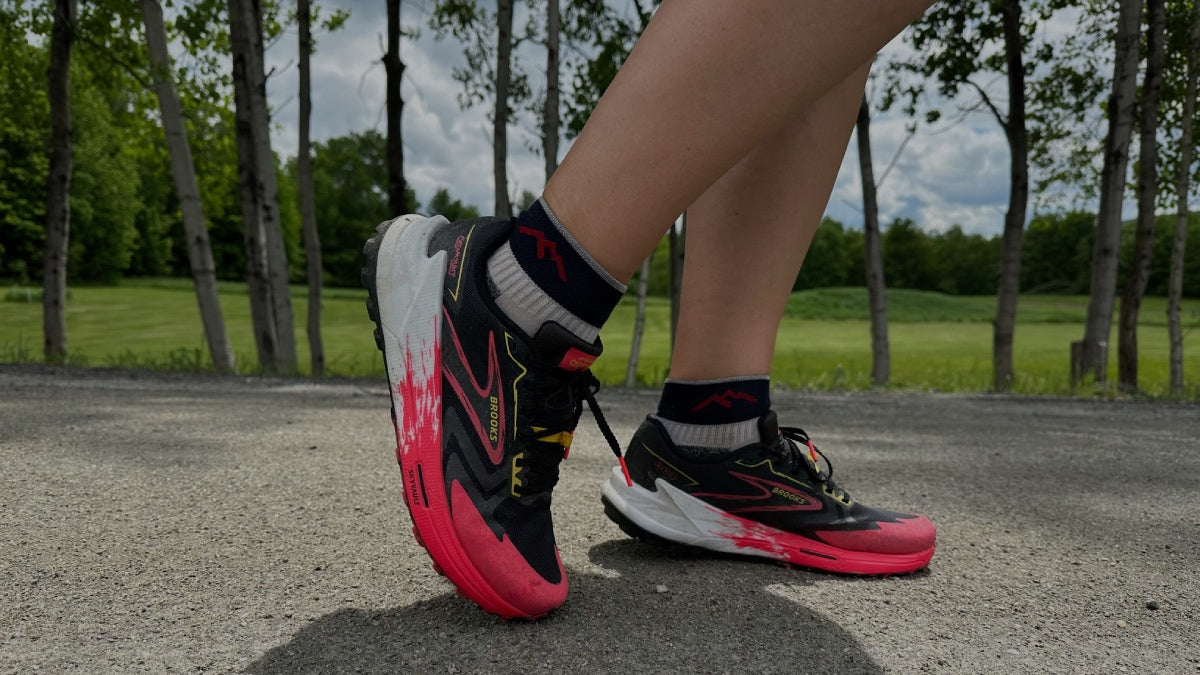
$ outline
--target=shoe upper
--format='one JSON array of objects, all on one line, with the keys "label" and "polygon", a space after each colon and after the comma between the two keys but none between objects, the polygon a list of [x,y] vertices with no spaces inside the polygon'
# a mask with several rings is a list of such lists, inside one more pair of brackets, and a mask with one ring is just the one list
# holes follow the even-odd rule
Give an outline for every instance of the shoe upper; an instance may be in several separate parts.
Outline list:
[{"label": "shoe upper", "polygon": [[730,514],[843,548],[884,553],[905,553],[927,549],[933,545],[934,527],[925,517],[870,507],[854,499],[832,481],[832,467],[825,458],[826,470],[821,467],[819,458],[824,458],[801,429],[779,426],[773,411],[759,420],[760,441],[721,455],[697,459],[681,454],[659,421],[649,416],[635,434],[624,456],[632,479],[644,489],[655,490],[659,479]]},{"label": "shoe upper", "polygon": [[[486,260],[507,239],[512,223],[489,217],[449,224],[436,233],[429,243],[429,255],[444,252],[447,257],[441,332],[443,474],[447,493],[466,497],[451,501],[452,510],[474,509],[497,543],[507,539],[531,568],[549,584],[557,584],[565,578],[555,545],[550,509],[552,491],[585,401],[599,385],[587,368],[601,352],[601,343],[587,344],[555,324],[548,324],[531,339],[506,321],[493,302],[486,275]],[[479,537],[478,519],[472,514],[452,513],[457,529],[461,521],[474,523],[470,537]],[[467,541],[469,554],[486,557],[489,543]],[[480,566],[496,564],[480,559]]]}]

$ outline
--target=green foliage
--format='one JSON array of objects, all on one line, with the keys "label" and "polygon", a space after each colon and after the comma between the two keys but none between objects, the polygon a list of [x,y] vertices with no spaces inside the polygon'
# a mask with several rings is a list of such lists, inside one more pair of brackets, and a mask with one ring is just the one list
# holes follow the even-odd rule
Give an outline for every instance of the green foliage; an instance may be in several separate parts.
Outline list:
[{"label": "green foliage", "polygon": [[933,247],[928,235],[918,228],[911,219],[901,218],[894,221],[884,232],[882,238],[882,252],[885,279],[888,288],[933,289],[937,282],[933,268],[935,261]]},{"label": "green foliage", "polygon": [[0,276],[10,276],[24,282],[34,275],[39,277],[45,215],[46,179],[48,170],[47,135],[49,112],[45,82],[47,59],[45,50],[28,44],[24,21],[0,4]]},{"label": "green foliage", "polygon": [[[496,27],[498,19],[496,13],[481,6],[474,0],[437,0],[428,21],[439,41],[451,35],[461,43],[467,63],[465,67],[457,66],[452,70],[454,79],[464,86],[457,99],[463,109],[495,100],[496,52]],[[507,103],[510,115],[528,101],[532,95],[527,74],[521,66],[515,49],[519,43],[532,37],[532,23],[521,36],[515,30],[512,38],[511,75]]]},{"label": "green foliage", "polygon": [[1090,283],[1090,268],[1096,217],[1093,213],[1074,211],[1060,214],[1044,214],[1033,218],[1028,227],[1023,240],[1021,279],[1021,290],[1027,293],[1086,293]]},{"label": "green foliage", "polygon": [[[567,54],[570,88],[563,99],[565,107],[566,129],[569,138],[578,135],[590,114],[624,62],[638,37],[649,21],[650,13],[639,0],[633,3],[635,15],[631,17],[617,12],[609,3],[602,0],[570,0],[564,5],[563,32],[565,41],[575,46],[575,50],[563,50]],[[571,53],[591,53],[585,58],[570,58]]]},{"label": "green foliage", "polygon": [[[378,131],[370,130],[313,144],[313,183],[316,221],[322,248],[322,259],[326,283],[335,286],[358,286],[362,262],[361,253],[362,243],[373,234],[377,225],[388,217],[387,196],[386,140]],[[290,160],[283,182],[295,186],[295,160]]]},{"label": "green foliage", "polygon": [[[846,231],[841,223],[826,216],[822,221],[815,234],[802,267],[792,289],[799,290],[860,284],[865,282],[862,276],[851,279],[851,274],[854,269],[854,248],[846,241]],[[861,259],[861,249],[857,255]]]},{"label": "green foliage", "polygon": [[119,102],[109,100],[88,80],[87,73],[76,67],[73,79],[75,84],[72,104],[74,169],[71,184],[71,227],[67,270],[72,278],[111,282],[121,277],[129,266],[137,239],[136,217],[141,210],[137,164],[121,127]]},{"label": "green foliage", "polygon": [[459,200],[451,197],[447,188],[442,187],[437,190],[427,206],[426,211],[428,215],[441,215],[451,222],[479,217],[479,210],[474,206],[465,205]]},{"label": "green foliage", "polygon": [[999,237],[986,238],[978,234],[969,235],[963,232],[960,226],[956,225],[947,231],[931,236],[931,245],[934,251],[934,257],[931,264],[936,281],[934,289],[944,293],[964,295],[989,295],[997,292],[1001,250],[1001,241]]}]

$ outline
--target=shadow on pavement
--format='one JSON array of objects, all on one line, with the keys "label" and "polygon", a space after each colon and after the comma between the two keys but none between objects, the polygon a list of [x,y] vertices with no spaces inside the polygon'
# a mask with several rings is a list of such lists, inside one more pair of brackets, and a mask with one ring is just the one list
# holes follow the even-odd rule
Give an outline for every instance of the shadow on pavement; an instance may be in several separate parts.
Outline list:
[{"label": "shadow on pavement", "polygon": [[316,619],[283,645],[269,651],[247,668],[249,673],[333,672],[524,672],[734,672],[879,673],[884,672],[849,633],[825,615],[768,591],[771,585],[810,586],[819,575],[768,564],[754,564],[718,556],[695,555],[680,549],[660,549],[628,539],[598,544],[588,554],[601,573],[568,570],[573,588],[565,606],[537,622],[506,622],[484,613],[453,593],[384,611],[345,609]]}]

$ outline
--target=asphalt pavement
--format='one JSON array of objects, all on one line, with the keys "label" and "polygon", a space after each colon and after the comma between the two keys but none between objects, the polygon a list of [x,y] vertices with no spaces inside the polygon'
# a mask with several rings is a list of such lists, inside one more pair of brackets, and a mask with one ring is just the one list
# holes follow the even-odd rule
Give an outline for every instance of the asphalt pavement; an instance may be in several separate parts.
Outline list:
[{"label": "asphalt pavement", "polygon": [[[0,673],[85,672],[638,673],[642,672],[967,673],[1200,673],[1200,406],[1192,404],[907,393],[772,393],[782,423],[804,427],[832,460],[838,483],[866,503],[927,514],[939,527],[938,550],[928,570],[905,577],[853,578],[650,545],[629,539],[602,515],[598,489],[614,460],[586,413],[554,499],[557,538],[572,584],[567,604],[539,622],[501,621],[457,596],[414,541],[402,500],[385,382],[195,376],[0,365]],[[605,389],[599,400],[617,435],[626,438],[658,399],[654,391]]]}]

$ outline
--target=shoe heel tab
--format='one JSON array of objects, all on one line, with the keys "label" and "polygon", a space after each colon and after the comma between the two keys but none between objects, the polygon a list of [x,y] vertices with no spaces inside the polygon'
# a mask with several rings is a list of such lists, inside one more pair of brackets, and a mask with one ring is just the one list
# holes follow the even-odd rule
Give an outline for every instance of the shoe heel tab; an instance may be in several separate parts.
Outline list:
[{"label": "shoe heel tab", "polygon": [[555,322],[546,322],[532,339],[534,353],[543,361],[566,371],[577,372],[589,369],[601,353],[603,348],[599,339],[590,344],[585,342]]}]

